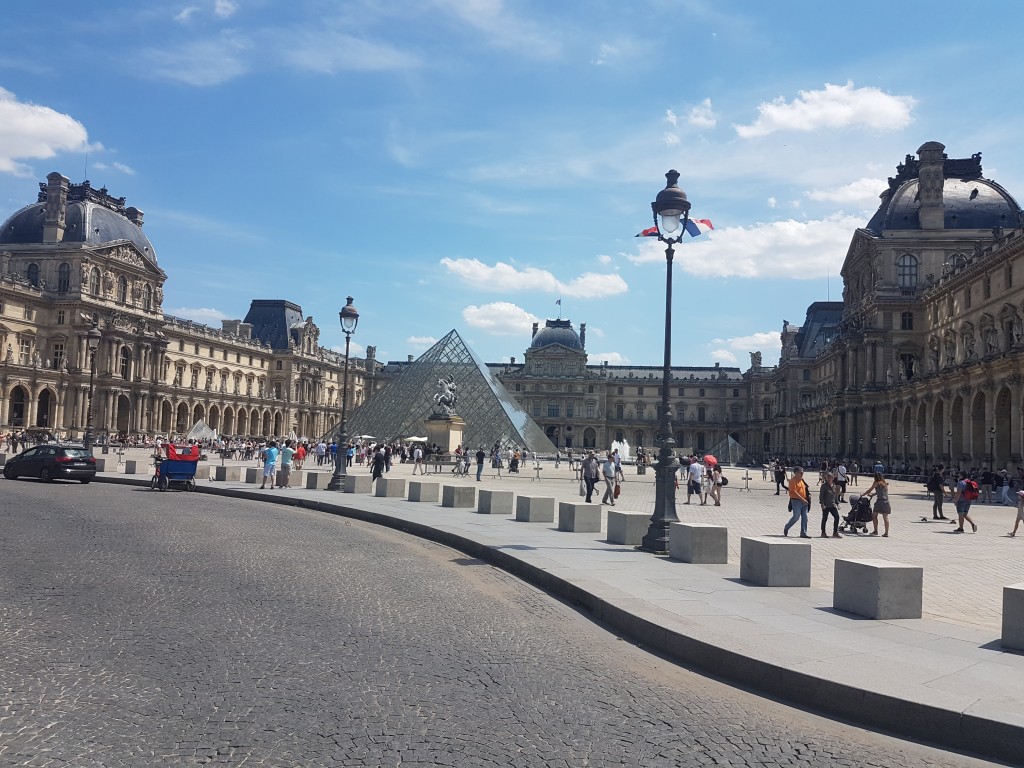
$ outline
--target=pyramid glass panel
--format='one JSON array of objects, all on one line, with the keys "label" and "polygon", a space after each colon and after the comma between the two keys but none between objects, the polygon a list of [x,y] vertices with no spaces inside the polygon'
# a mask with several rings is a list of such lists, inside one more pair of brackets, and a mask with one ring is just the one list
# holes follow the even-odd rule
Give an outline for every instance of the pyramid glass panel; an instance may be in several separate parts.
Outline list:
[{"label": "pyramid glass panel", "polygon": [[383,442],[424,435],[424,423],[433,413],[442,411],[435,404],[439,381],[451,376],[457,389],[454,413],[464,420],[463,445],[471,448],[482,447],[488,450],[496,444],[505,447],[516,447],[543,454],[553,454],[556,449],[546,435],[487,367],[467,346],[456,331],[452,330],[403,371],[388,385],[350,415],[347,421],[348,435],[373,435]]}]

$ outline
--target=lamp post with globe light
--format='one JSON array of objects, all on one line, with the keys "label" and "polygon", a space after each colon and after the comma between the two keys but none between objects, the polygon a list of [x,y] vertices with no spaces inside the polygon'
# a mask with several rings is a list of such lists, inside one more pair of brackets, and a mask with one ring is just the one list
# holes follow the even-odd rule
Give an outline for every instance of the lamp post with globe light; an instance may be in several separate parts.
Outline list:
[{"label": "lamp post with globe light", "polygon": [[669,525],[677,521],[675,487],[676,473],[680,465],[674,452],[675,442],[673,435],[670,399],[672,277],[674,246],[680,243],[685,233],[691,205],[685,193],[678,186],[679,173],[671,169],[666,175],[667,184],[651,204],[658,240],[666,244],[666,286],[665,309],[664,351],[659,431],[655,443],[658,448],[658,461],[655,467],[656,482],[654,507],[648,531],[642,539],[640,549],[656,553],[666,553],[669,548]]},{"label": "lamp post with globe light", "polygon": [[335,466],[333,475],[326,490],[337,491],[343,491],[347,472],[347,446],[349,440],[346,427],[350,339],[358,324],[359,314],[353,303],[353,297],[347,296],[346,305],[340,310],[339,315],[341,326],[346,338],[342,388],[342,407],[335,456]]}]

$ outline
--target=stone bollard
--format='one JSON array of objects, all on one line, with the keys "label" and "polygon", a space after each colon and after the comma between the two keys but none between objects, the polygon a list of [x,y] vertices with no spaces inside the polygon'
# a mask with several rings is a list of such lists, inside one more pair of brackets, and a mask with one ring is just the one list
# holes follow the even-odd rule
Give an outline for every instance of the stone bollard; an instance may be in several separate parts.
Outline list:
[{"label": "stone bollard", "polygon": [[1006,648],[1024,651],[1024,582],[1003,587],[1002,626],[1001,645]]},{"label": "stone bollard", "polygon": [[414,481],[409,481],[408,490],[408,500],[411,502],[435,502],[439,502],[440,484],[436,482]]},{"label": "stone bollard", "polygon": [[[304,487],[304,473],[300,470],[292,469],[288,478],[288,487],[293,488],[300,488]],[[276,483],[279,487],[284,483],[285,479],[284,473],[279,469],[276,473]]]},{"label": "stone bollard", "polygon": [[482,490],[479,493],[479,501],[477,511],[482,514],[512,515],[514,511],[514,493],[509,491]]},{"label": "stone bollard", "polygon": [[243,472],[244,468],[240,466],[214,466],[214,480],[226,482],[241,482],[243,478]]},{"label": "stone bollard", "polygon": [[724,564],[728,562],[728,529],[723,526],[693,523],[674,523],[669,524],[669,558],[684,562],[698,564]]},{"label": "stone bollard", "polygon": [[559,502],[559,509],[558,530],[572,532],[600,532],[602,519],[602,506],[598,504],[593,504],[570,502]]},{"label": "stone bollard", "polygon": [[[373,480],[371,475],[360,474],[356,475],[349,474],[345,475],[343,492],[348,493],[371,493],[373,490]],[[376,495],[393,495],[385,493],[380,493],[378,484],[378,491]],[[404,495],[404,485],[400,494],[394,494],[399,496]],[[378,482],[385,481],[382,477]],[[387,483],[385,483],[385,488],[387,487]]]},{"label": "stone bollard", "polygon": [[262,481],[262,467],[245,467],[245,473],[244,482],[250,484],[255,484]]},{"label": "stone bollard", "polygon": [[2,467],[6,465],[7,457],[7,453],[5,452],[0,452],[0,467]]},{"label": "stone bollard", "polygon": [[305,476],[305,488],[313,490],[326,490],[333,476],[333,472],[321,472],[304,470]]},{"label": "stone bollard", "polygon": [[640,512],[609,510],[607,524],[607,539],[610,543],[636,546],[642,543],[643,536],[648,532],[651,515]]},{"label": "stone bollard", "polygon": [[442,499],[441,503],[443,507],[460,508],[473,508],[476,504],[476,489],[472,486],[458,486],[444,485],[442,488]]},{"label": "stone bollard", "polygon": [[774,587],[787,586],[810,587],[811,553],[811,545],[806,543],[767,537],[742,537],[741,545],[740,579],[760,585]]},{"label": "stone bollard", "polygon": [[914,619],[922,617],[922,598],[923,568],[880,559],[836,559],[834,565],[834,585],[833,608],[873,619]]},{"label": "stone bollard", "polygon": [[152,465],[147,461],[133,460],[126,460],[124,466],[124,474],[129,475],[143,474],[147,473],[148,467]]},{"label": "stone bollard", "polygon": [[116,464],[112,467],[107,467],[110,463],[110,459],[99,457],[95,458],[96,468],[96,472],[99,473],[113,472],[116,468]]},{"label": "stone bollard", "polygon": [[521,495],[516,498],[516,520],[525,522],[554,523],[554,509],[555,499],[550,497],[525,496]]},{"label": "stone bollard", "polygon": [[[383,477],[376,480],[375,496],[389,498],[404,498],[406,494],[406,480],[403,478],[387,478]],[[358,478],[372,479],[366,476],[356,476],[348,475],[346,483],[346,492],[348,488],[348,478],[355,480]]]}]

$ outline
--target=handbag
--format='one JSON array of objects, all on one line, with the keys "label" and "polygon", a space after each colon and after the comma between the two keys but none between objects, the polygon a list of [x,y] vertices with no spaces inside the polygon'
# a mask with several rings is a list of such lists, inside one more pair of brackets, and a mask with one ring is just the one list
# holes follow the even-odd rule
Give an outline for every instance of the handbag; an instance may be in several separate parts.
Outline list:
[{"label": "handbag", "polygon": [[620,491],[620,484],[616,483],[614,487],[613,498],[617,499],[618,497],[619,499]]},{"label": "handbag", "polygon": [[727,477],[723,475],[722,475],[720,479],[720,483],[718,483],[722,486],[727,486],[729,481]]},{"label": "handbag", "polygon": [[579,488],[579,494],[582,498],[586,496],[586,492],[585,483],[581,477]]}]

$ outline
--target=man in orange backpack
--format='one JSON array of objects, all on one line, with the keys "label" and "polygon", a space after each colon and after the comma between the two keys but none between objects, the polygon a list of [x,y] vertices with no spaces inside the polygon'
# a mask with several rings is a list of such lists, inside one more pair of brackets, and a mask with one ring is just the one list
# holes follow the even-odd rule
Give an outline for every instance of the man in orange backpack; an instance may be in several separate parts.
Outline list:
[{"label": "man in orange backpack", "polygon": [[958,517],[958,526],[952,533],[964,533],[964,522],[970,522],[973,532],[977,532],[977,526],[969,516],[969,510],[972,502],[979,497],[979,487],[976,481],[971,480],[967,471],[961,471],[954,492],[954,502]]}]

